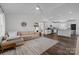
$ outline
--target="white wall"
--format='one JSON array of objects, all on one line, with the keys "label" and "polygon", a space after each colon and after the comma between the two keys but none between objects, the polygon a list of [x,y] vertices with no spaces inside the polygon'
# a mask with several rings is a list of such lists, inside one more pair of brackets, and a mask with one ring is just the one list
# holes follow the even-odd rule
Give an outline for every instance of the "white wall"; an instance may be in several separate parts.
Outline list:
[{"label": "white wall", "polygon": [[[34,31],[35,27],[34,29],[34,22],[41,22],[42,20],[42,18],[32,15],[20,14],[7,14],[6,17],[6,31]],[[79,30],[78,32],[79,28],[79,25],[78,14],[76,18],[78,20],[74,22],[70,22],[72,23],[76,23],[77,25],[77,34],[79,34]],[[26,27],[22,27],[21,24],[21,22],[24,22],[22,21],[27,22],[27,26]],[[63,17],[63,16],[62,15],[62,17]]]},{"label": "white wall", "polygon": [[[32,15],[27,14],[29,15],[25,14],[7,14],[6,17],[6,31],[34,31],[35,27],[34,29],[34,22],[39,22],[40,20],[40,18],[38,17],[36,17]],[[27,22],[27,26],[25,27],[23,27],[21,26],[21,22]]]},{"label": "white wall", "polygon": [[75,52],[76,55],[79,55],[79,37],[77,37],[77,40]]},{"label": "white wall", "polygon": [[[23,14],[7,14],[6,17],[6,31],[30,31],[34,30],[33,26],[34,24],[32,23],[37,22],[38,22],[43,20],[44,19],[39,17],[41,16],[37,14],[36,16],[34,13],[30,14],[25,14],[27,13]],[[48,21],[52,20],[50,21],[55,20],[68,20],[72,18],[73,18],[77,21],[73,22],[70,23],[76,23],[77,25],[77,34],[79,34],[79,4],[65,4],[61,6],[54,9],[53,10],[51,6],[51,12],[50,9],[45,8],[49,11],[45,11],[45,10],[43,7],[44,15],[46,15],[46,17],[48,20],[51,16],[53,18]],[[21,28],[21,23],[22,21],[26,21],[27,23],[27,27],[23,28],[22,26]],[[36,10],[35,11],[36,13]],[[37,17],[37,15],[38,15],[38,16]]]}]

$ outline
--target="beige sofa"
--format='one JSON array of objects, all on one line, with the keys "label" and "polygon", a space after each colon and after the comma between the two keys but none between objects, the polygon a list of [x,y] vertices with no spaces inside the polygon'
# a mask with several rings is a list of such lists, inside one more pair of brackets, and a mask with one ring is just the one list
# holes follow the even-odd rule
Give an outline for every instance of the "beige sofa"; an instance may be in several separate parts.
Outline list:
[{"label": "beige sofa", "polygon": [[4,46],[9,44],[14,43],[17,45],[15,46],[19,46],[24,44],[24,39],[22,38],[13,38],[15,39],[7,40],[3,40],[1,46]]},{"label": "beige sofa", "polygon": [[41,33],[37,32],[17,32],[17,36],[13,37],[15,36],[11,37],[9,37],[10,36],[9,33],[8,33],[9,36],[7,38],[6,36],[5,40],[2,41],[1,46],[3,46],[13,43],[15,43],[17,47],[18,46],[24,44],[24,41],[29,40],[36,38],[37,38],[41,35],[38,35]]},{"label": "beige sofa", "polygon": [[22,38],[24,38],[24,40],[28,40],[40,37],[40,33],[38,32],[19,32],[16,34]]}]

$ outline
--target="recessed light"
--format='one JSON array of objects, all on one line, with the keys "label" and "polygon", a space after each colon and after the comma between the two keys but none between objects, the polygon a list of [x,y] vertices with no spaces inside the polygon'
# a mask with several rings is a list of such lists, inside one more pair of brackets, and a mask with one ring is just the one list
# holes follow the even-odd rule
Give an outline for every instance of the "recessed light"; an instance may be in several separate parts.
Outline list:
[{"label": "recessed light", "polygon": [[36,10],[39,10],[38,6],[37,8],[36,6]]},{"label": "recessed light", "polygon": [[73,19],[75,18],[71,18],[69,19]]},{"label": "recessed light", "polygon": [[40,8],[40,6],[38,5],[34,8],[37,10],[41,9]]},{"label": "recessed light", "polygon": [[70,14],[72,14],[72,11],[67,12]]}]

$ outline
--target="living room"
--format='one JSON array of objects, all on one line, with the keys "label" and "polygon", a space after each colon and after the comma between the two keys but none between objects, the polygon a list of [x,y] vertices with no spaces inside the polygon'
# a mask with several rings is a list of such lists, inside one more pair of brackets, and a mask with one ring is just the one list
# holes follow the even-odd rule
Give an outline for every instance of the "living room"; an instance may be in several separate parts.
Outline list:
[{"label": "living room", "polygon": [[[79,34],[78,29],[79,31],[79,22],[78,24],[79,20],[78,21],[79,17],[79,10],[78,12],[79,8],[78,9],[79,5],[78,3],[77,3],[0,3],[0,34],[1,32],[0,37],[0,49],[1,55],[21,55],[19,54],[24,55],[61,55],[63,54],[68,55],[72,55],[79,54],[78,49],[77,51],[78,46],[77,46],[78,44],[77,39]],[[76,51],[78,52],[75,52]]]}]

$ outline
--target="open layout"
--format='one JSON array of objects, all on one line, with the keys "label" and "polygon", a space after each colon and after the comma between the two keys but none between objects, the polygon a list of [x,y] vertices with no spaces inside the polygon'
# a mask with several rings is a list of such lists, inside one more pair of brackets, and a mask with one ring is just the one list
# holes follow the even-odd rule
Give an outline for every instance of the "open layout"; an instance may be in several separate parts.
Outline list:
[{"label": "open layout", "polygon": [[79,3],[0,3],[0,55],[79,55],[79,30],[78,32],[79,28]]}]

